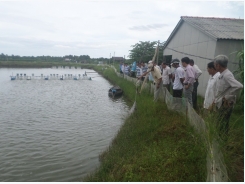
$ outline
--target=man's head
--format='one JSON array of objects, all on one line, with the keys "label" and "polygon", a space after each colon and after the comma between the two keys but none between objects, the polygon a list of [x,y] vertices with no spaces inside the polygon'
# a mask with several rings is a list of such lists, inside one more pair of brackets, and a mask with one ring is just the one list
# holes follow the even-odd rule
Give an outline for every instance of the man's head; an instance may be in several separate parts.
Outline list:
[{"label": "man's head", "polygon": [[218,72],[222,72],[227,68],[228,62],[228,57],[224,55],[219,55],[215,57],[214,60],[214,64],[215,68]]},{"label": "man's head", "polygon": [[190,65],[193,66],[194,64],[194,60],[192,59],[190,59]]},{"label": "man's head", "polygon": [[217,72],[215,68],[213,60],[212,62],[208,63],[207,66],[207,70],[210,76],[211,74],[212,76],[216,74],[214,73],[218,73]]},{"label": "man's head", "polygon": [[166,62],[163,62],[162,64],[162,68],[164,68],[165,69],[167,65]]},{"label": "man's head", "polygon": [[152,69],[154,65],[154,63],[150,60],[148,63],[148,69]]},{"label": "man's head", "polygon": [[171,62],[173,67],[175,68],[179,67],[179,65],[180,61],[177,59],[173,59],[172,62]]},{"label": "man's head", "polygon": [[182,66],[185,67],[190,63],[190,59],[187,57],[185,57],[181,59],[182,63]]}]

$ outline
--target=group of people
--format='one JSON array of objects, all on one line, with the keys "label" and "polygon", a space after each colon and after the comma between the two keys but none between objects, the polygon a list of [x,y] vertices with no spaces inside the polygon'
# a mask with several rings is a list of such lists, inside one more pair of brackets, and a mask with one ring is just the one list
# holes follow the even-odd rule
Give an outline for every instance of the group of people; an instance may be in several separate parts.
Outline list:
[{"label": "group of people", "polygon": [[[212,109],[216,109],[220,131],[226,134],[228,133],[229,125],[229,121],[236,98],[241,88],[243,88],[243,85],[235,79],[233,75],[227,67],[229,61],[227,56],[223,55],[219,55],[214,58],[215,59],[207,64],[207,70],[210,76],[206,89],[204,102],[203,106],[208,112]],[[194,60],[184,56],[181,60],[182,67],[180,63],[179,59],[172,59],[171,66],[176,70],[172,71],[168,65],[164,62],[159,66],[155,63],[151,61],[148,62],[147,69],[146,71],[141,73],[141,75],[137,73],[136,77],[140,79],[148,74],[149,72],[154,80],[155,87],[154,96],[154,102],[159,98],[160,92],[165,86],[169,92],[172,85],[173,97],[182,98],[182,94],[194,108],[197,108],[197,88],[199,84],[198,79],[202,72],[196,64],[194,64]]]}]

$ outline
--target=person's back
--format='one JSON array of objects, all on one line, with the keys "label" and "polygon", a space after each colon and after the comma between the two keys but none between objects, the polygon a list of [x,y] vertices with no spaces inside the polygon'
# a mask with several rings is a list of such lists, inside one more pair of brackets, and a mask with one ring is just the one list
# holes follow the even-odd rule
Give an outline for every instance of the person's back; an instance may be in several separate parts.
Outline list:
[{"label": "person's back", "polygon": [[177,67],[174,73],[175,77],[174,79],[173,88],[174,90],[178,90],[183,89],[183,85],[181,81],[180,82],[180,78],[184,78],[184,71],[182,67],[178,67],[178,69]]},{"label": "person's back", "polygon": [[136,76],[138,77],[142,75],[142,69],[138,66],[136,66]]}]

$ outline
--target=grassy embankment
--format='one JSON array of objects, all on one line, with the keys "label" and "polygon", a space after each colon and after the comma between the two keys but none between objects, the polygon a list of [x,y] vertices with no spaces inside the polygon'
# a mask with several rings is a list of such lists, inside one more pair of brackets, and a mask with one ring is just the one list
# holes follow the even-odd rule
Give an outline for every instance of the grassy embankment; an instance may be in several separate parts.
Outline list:
[{"label": "grassy embankment", "polygon": [[[136,110],[131,116],[127,118],[116,136],[113,140],[110,147],[100,155],[101,165],[95,172],[83,179],[83,181],[163,181],[167,182],[176,181],[206,181],[206,152],[205,147],[199,137],[187,123],[182,115],[168,110],[165,104],[160,102],[156,103],[153,102],[153,96],[145,90],[141,95],[137,95],[137,103]],[[120,86],[124,91],[124,96],[133,103],[135,98],[135,84],[118,77],[112,69],[107,69],[102,73],[108,80]]]},{"label": "grassy embankment", "polygon": [[[221,150],[223,154],[229,179],[229,181],[236,182],[243,182],[244,180],[244,107],[240,105],[240,102],[237,102],[231,116],[230,121],[229,133],[226,141],[220,141]],[[204,99],[203,98],[199,96],[198,99],[198,113],[202,115],[202,108]],[[204,119],[207,123],[209,120],[209,126],[212,126],[212,124],[215,124],[214,120],[209,117],[211,116],[207,117],[204,117]],[[214,130],[211,134],[217,134],[217,131]]]}]

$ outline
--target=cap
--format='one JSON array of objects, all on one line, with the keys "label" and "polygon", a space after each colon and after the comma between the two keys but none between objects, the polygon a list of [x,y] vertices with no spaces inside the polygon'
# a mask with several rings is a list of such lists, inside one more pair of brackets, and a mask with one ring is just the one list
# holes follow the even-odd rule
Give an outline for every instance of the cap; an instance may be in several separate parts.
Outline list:
[{"label": "cap", "polygon": [[148,69],[151,69],[153,66],[152,62],[148,64]]},{"label": "cap", "polygon": [[148,63],[148,64],[152,63],[152,61],[151,59]]},{"label": "cap", "polygon": [[179,63],[181,62],[177,59],[173,59],[171,62],[172,64],[175,63]]}]

